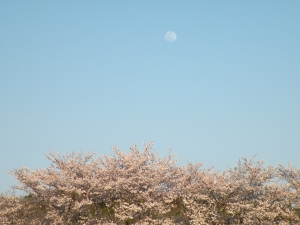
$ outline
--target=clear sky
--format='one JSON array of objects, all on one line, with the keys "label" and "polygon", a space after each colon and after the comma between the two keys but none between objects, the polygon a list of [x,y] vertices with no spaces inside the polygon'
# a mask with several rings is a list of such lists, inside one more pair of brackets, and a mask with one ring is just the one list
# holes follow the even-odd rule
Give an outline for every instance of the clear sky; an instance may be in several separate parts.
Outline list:
[{"label": "clear sky", "polygon": [[[24,166],[34,169],[50,166],[44,155],[49,150],[62,153],[91,150],[99,155],[112,154],[111,146],[118,146],[127,152],[130,144],[136,144],[143,148],[143,142],[153,141],[155,150],[162,156],[166,155],[170,146],[179,159],[179,164],[202,161],[205,167],[214,166],[220,170],[235,166],[239,158],[257,155],[256,159],[274,165],[291,163],[299,168],[300,152],[300,1],[230,1],[113,1],[1,1],[0,3],[0,191],[4,192],[15,183],[13,176],[6,174],[10,170]],[[169,43],[164,38],[167,31],[174,31],[178,37],[175,42]]]}]

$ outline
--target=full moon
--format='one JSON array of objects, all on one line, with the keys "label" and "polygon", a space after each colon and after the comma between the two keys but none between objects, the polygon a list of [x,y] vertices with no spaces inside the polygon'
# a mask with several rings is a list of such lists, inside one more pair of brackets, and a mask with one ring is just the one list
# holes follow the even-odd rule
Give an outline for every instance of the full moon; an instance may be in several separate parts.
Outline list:
[{"label": "full moon", "polygon": [[172,42],[176,41],[177,37],[176,33],[172,31],[168,31],[165,35],[165,40],[168,42]]}]

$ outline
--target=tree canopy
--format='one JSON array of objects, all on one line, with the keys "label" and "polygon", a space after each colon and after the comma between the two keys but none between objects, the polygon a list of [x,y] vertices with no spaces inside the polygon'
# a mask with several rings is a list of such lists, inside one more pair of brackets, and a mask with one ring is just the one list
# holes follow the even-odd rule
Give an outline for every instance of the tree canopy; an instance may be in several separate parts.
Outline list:
[{"label": "tree canopy", "polygon": [[285,167],[280,165],[277,167],[267,166],[261,161],[254,161],[254,159],[241,159],[234,168],[230,168],[222,172],[202,168],[202,163],[189,163],[185,166],[178,166],[171,152],[167,157],[162,158],[152,149],[153,143],[144,144],[144,149],[140,150],[137,145],[130,146],[130,152],[126,154],[117,148],[113,148],[114,154],[97,157],[95,153],[73,153],[62,155],[50,151],[46,156],[51,163],[48,168],[32,170],[24,167],[10,172],[20,184],[12,188],[24,191],[25,195],[17,196],[12,192],[0,194],[0,224],[83,224],[87,225],[104,224],[209,224],[300,224],[300,204],[300,170],[291,166]]}]

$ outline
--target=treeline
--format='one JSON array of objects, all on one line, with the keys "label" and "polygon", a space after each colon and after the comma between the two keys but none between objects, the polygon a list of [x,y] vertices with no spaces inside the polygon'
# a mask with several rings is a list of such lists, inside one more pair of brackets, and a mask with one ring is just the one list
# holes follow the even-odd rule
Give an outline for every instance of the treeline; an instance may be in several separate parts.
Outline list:
[{"label": "treeline", "polygon": [[210,169],[202,169],[201,163],[178,166],[171,153],[165,158],[159,157],[156,152],[152,150],[152,143],[148,143],[142,151],[136,146],[132,146],[128,155],[114,147],[114,154],[110,156],[97,157],[94,153],[72,153],[64,155],[50,152],[45,156],[52,162],[50,167],[43,169],[31,170],[27,168],[23,168],[11,171],[20,184],[13,189],[21,190],[26,194],[22,196],[16,196],[13,192],[0,195],[0,222],[5,225],[14,224],[27,225],[44,224],[83,224],[87,225],[108,224],[207,224],[215,225],[226,224],[300,224],[300,195],[300,170],[291,166],[287,167],[280,166],[276,167],[265,166],[263,162],[245,159],[240,160],[236,167],[222,172],[217,172]]}]

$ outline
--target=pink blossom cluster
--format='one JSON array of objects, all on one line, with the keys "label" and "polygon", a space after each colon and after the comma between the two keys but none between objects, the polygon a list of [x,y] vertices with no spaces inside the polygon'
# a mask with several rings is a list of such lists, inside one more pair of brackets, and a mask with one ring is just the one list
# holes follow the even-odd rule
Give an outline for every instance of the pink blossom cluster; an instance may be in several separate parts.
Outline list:
[{"label": "pink blossom cluster", "polygon": [[209,224],[213,225],[226,224],[300,224],[300,170],[291,166],[285,167],[280,165],[277,167],[265,166],[263,162],[245,159],[240,160],[236,167],[218,173],[212,169],[202,169],[202,163],[193,164],[189,163],[185,166],[178,166],[171,152],[167,157],[161,158],[152,149],[153,143],[146,144],[142,151],[135,145],[130,148],[130,153],[126,154],[117,148],[113,148],[114,154],[110,156],[97,157],[94,153],[73,153],[62,155],[50,152],[46,155],[52,165],[44,169],[31,170],[25,167],[10,172],[20,182],[14,189],[22,190],[26,195],[16,196],[13,192],[0,195],[0,224],[6,225],[13,224],[37,224],[80,224],[85,225],[116,224],[191,224],[200,225]]}]

